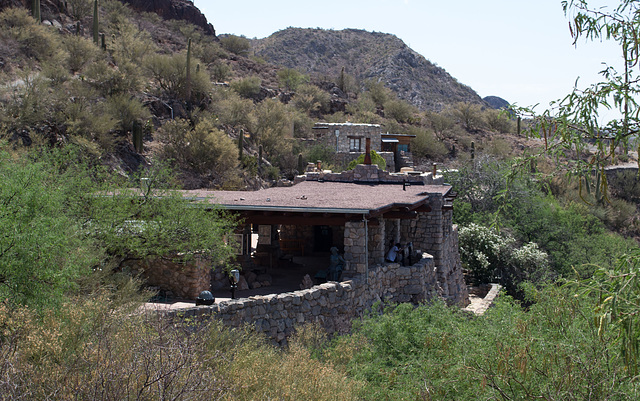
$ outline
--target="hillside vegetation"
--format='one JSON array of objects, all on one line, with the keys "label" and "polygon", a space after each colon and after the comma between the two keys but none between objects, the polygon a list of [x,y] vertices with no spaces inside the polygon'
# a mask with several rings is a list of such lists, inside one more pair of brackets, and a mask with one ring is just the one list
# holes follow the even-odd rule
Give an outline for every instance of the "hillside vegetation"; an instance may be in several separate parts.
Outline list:
[{"label": "hillside vegetation", "polygon": [[[543,115],[519,122],[508,112],[487,108],[473,93],[390,35],[360,31],[285,30],[256,43],[241,36],[213,36],[182,20],[164,20],[155,13],[134,11],[120,1],[68,0],[65,8],[50,8],[41,22],[23,7],[0,10],[0,254],[0,399],[353,400],[517,399],[612,400],[638,399],[640,366],[639,267],[637,202],[640,197],[636,177],[620,174],[608,179],[603,166],[633,159],[630,136],[638,125],[633,116],[606,129],[584,120],[595,101],[572,96],[560,116]],[[234,330],[188,318],[172,321],[141,311],[141,305],[154,295],[126,270],[125,260],[207,256],[220,268],[231,268],[233,219],[220,210],[203,211],[169,190],[177,188],[256,188],[299,173],[301,162],[321,159],[327,167],[342,170],[329,149],[313,144],[311,127],[315,121],[377,123],[390,132],[417,135],[411,146],[417,167],[429,168],[437,161],[457,193],[453,218],[459,225],[461,252],[469,283],[501,282],[505,289],[495,308],[479,318],[437,303],[426,305],[379,305],[353,325],[350,335],[331,338],[315,326],[298,327],[286,349],[275,349],[248,328]],[[583,2],[575,0],[576,32],[597,27],[603,11],[591,15]],[[621,89],[616,78],[607,90],[621,90],[615,104],[629,106],[629,84]],[[636,63],[639,55],[626,36],[623,45]],[[639,22],[633,19],[625,28],[622,33],[637,32]],[[623,0],[616,16],[625,15],[632,0]],[[349,71],[347,62],[363,66],[361,70]]]}]

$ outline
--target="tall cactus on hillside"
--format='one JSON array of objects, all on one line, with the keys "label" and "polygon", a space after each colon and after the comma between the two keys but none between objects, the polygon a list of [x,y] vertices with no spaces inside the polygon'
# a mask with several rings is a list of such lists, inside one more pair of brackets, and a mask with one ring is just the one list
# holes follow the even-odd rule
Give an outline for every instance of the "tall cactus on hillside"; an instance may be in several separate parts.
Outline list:
[{"label": "tall cactus on hillside", "polygon": [[98,4],[98,0],[94,0],[94,4],[93,23],[93,39],[94,43],[98,46],[100,44],[99,41],[99,23]]},{"label": "tall cactus on hillside", "polygon": [[39,23],[41,22],[41,13],[40,0],[33,0],[32,5],[32,15],[35,20]]},{"label": "tall cactus on hillside", "polygon": [[244,130],[240,130],[240,132],[238,138],[238,160],[242,162],[243,157],[244,137]]},{"label": "tall cactus on hillside", "polygon": [[186,71],[186,98],[187,102],[190,102],[191,96],[191,38],[189,38],[188,41],[187,48]]},{"label": "tall cactus on hillside", "polygon": [[136,120],[133,124],[132,129],[132,135],[133,143],[135,150],[139,153],[141,153],[143,149],[143,128],[141,123],[140,122]]}]

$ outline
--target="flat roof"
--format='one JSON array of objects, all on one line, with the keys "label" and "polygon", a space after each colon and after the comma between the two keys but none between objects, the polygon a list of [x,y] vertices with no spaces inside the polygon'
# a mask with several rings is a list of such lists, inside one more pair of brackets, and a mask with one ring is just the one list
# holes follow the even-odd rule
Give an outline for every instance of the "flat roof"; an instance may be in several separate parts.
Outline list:
[{"label": "flat roof", "polygon": [[427,203],[430,194],[445,195],[451,190],[451,186],[443,185],[407,185],[403,191],[403,184],[371,184],[309,181],[305,181],[290,187],[275,187],[254,191],[218,191],[198,190],[182,191],[186,197],[219,205],[231,210],[289,212],[366,214],[391,207],[412,206],[418,206]]}]

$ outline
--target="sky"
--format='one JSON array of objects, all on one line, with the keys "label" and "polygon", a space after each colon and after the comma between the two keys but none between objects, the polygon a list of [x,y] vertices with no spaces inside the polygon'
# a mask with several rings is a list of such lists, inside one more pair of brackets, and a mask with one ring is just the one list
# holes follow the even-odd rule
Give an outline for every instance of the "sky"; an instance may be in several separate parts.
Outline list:
[{"label": "sky", "polygon": [[[603,62],[613,65],[621,65],[621,54],[614,42],[587,42],[581,39],[575,47],[569,29],[569,19],[564,15],[560,0],[328,0],[310,2],[298,0],[237,0],[233,1],[195,0],[195,5],[203,12],[218,34],[244,35],[249,38],[263,38],[288,27],[338,29],[353,28],[392,34],[403,40],[407,45],[433,63],[443,68],[460,82],[471,87],[482,97],[491,95],[501,97],[520,106],[536,106],[538,113],[549,107],[551,101],[560,99],[572,91],[577,79],[580,88],[601,80],[598,73],[603,69]],[[597,6],[616,6],[616,0],[597,0]]]}]

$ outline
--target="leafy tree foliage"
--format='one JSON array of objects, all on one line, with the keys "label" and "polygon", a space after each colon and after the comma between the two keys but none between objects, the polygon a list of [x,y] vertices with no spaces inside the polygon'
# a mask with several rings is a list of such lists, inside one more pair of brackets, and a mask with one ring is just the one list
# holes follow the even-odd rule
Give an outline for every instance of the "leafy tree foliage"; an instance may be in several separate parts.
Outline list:
[{"label": "leafy tree foliage", "polygon": [[80,277],[91,274],[94,269],[110,269],[126,258],[145,258],[151,256],[172,257],[178,253],[198,250],[215,260],[223,262],[234,251],[221,240],[232,229],[231,221],[217,212],[208,212],[203,208],[193,207],[180,196],[167,190],[167,175],[161,171],[148,173],[154,193],[147,192],[143,198],[135,191],[121,191],[116,194],[101,171],[88,165],[78,153],[67,151],[41,151],[13,156],[4,147],[0,153],[0,173],[3,183],[0,193],[0,223],[3,233],[0,237],[0,298],[15,304],[23,304],[41,307],[52,306],[62,301]]},{"label": "leafy tree foliage", "polygon": [[221,178],[224,173],[231,172],[237,167],[237,147],[231,139],[215,127],[210,120],[203,120],[193,128],[187,120],[178,119],[167,123],[159,130],[158,139],[165,145],[160,152],[161,159],[168,161],[172,161],[182,168],[204,175],[217,175]]},{"label": "leafy tree foliage", "polygon": [[[386,170],[386,160],[381,156],[374,150],[370,150],[371,163],[377,165],[382,170]],[[353,169],[359,164],[364,164],[365,154],[363,153],[354,160],[350,162],[347,168],[349,170]]]},{"label": "leafy tree foliage", "polygon": [[232,53],[242,56],[248,56],[251,46],[249,41],[246,37],[242,36],[232,35],[227,35],[219,39],[224,49]]},{"label": "leafy tree foliage", "polygon": [[296,91],[300,85],[304,84],[308,82],[309,78],[295,69],[287,68],[282,69],[278,70],[277,74],[279,82],[287,91]]}]

